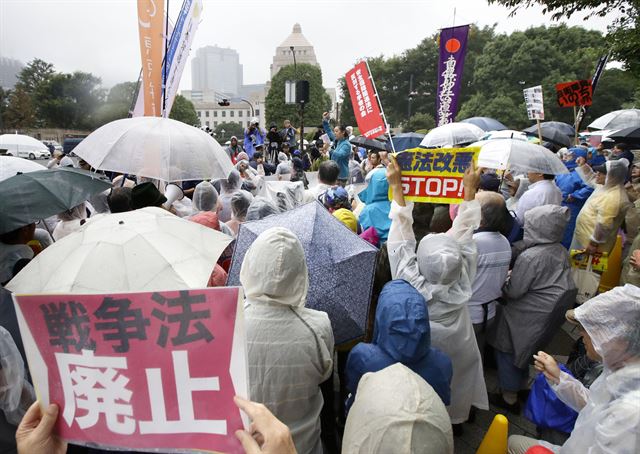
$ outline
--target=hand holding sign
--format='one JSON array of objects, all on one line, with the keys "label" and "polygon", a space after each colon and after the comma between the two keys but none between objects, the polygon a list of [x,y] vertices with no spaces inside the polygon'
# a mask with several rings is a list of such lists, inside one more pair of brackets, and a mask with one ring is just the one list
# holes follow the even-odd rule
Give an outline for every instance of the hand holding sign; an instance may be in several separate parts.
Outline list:
[{"label": "hand holding sign", "polygon": [[54,404],[50,405],[43,413],[40,407],[40,402],[37,401],[33,403],[24,416],[16,432],[16,437],[17,449],[19,454],[63,454],[67,452],[67,443],[52,433],[59,413],[59,407]]},{"label": "hand holding sign", "polygon": [[463,177],[464,193],[464,200],[467,201],[474,200],[477,189],[480,186],[481,176],[483,169],[481,168],[476,169],[474,161],[472,161],[470,166],[466,170]]},{"label": "hand holding sign", "polygon": [[235,396],[234,399],[236,405],[248,415],[252,421],[251,427],[252,433],[242,430],[236,431],[235,435],[241,442],[246,454],[296,454],[296,450],[288,427],[276,418],[264,405],[257,403]]}]

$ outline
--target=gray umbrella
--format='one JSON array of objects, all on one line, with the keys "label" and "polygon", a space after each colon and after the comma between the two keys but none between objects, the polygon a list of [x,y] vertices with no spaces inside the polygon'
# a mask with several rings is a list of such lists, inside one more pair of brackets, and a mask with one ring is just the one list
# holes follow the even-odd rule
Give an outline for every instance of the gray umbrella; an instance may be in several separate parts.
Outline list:
[{"label": "gray umbrella", "polygon": [[370,139],[363,136],[357,136],[350,140],[350,143],[357,146],[367,149],[379,150],[380,151],[385,151],[385,145],[386,144],[374,139]]},{"label": "gray umbrella", "polygon": [[38,171],[17,175],[0,182],[0,234],[6,233],[39,220],[62,212],[80,204],[93,195],[111,188],[111,183],[99,175],[79,169],[67,168]]},{"label": "gray umbrella", "polygon": [[242,263],[247,250],[260,233],[272,227],[284,227],[289,229],[299,238],[305,253],[309,276],[309,289],[307,297],[306,307],[326,312],[331,320],[336,344],[341,344],[364,335],[375,269],[377,249],[353,233],[332,215],[319,202],[311,202],[295,209],[260,220],[242,224],[237,239],[227,285],[234,286],[240,285],[239,275]]}]

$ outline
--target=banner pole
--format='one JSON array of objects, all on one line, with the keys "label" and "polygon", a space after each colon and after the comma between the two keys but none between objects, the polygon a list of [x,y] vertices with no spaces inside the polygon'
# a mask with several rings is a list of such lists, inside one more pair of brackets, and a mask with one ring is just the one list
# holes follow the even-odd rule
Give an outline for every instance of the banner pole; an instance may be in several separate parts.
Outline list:
[{"label": "banner pole", "polygon": [[542,138],[541,127],[541,123],[539,118],[535,120],[537,121],[537,126],[538,136],[540,141],[540,145],[542,145],[543,140]]},{"label": "banner pole", "polygon": [[164,58],[163,71],[163,78],[162,82],[163,88],[162,92],[163,96],[162,103],[162,112],[161,116],[166,118],[168,116],[166,112],[167,85],[167,59],[168,49],[169,35],[168,37],[169,29],[169,0],[166,0],[165,9],[166,7],[165,30],[164,36],[165,44]]},{"label": "banner pole", "polygon": [[369,79],[371,80],[374,90],[375,96],[377,100],[385,126],[386,132],[390,142],[393,154],[397,153],[396,152],[395,147],[392,140],[391,135],[390,129],[385,115],[381,101],[379,97],[374,78],[373,78],[367,59],[364,59],[367,68]]},{"label": "banner pole", "polygon": [[578,139],[578,128],[576,127],[577,119],[577,106],[575,105],[573,106],[574,120],[574,146],[577,145]]}]

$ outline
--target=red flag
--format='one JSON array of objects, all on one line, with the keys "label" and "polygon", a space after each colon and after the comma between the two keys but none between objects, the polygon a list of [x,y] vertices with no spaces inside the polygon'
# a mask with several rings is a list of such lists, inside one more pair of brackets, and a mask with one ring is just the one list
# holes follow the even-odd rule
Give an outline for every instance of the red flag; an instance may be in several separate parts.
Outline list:
[{"label": "red flag", "polygon": [[361,135],[368,137],[376,137],[386,133],[385,123],[381,114],[380,108],[376,99],[376,93],[365,62],[361,62],[348,72],[345,77],[351,98],[354,112]]}]

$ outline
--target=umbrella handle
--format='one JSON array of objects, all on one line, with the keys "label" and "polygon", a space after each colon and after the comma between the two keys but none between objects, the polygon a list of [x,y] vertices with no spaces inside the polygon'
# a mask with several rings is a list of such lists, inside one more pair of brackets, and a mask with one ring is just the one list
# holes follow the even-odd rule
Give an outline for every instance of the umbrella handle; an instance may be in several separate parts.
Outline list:
[{"label": "umbrella handle", "polygon": [[55,242],[56,241],[53,236],[51,231],[48,226],[45,220],[43,219],[39,220],[44,224],[45,228],[45,229],[49,234],[51,237],[53,242]]}]

